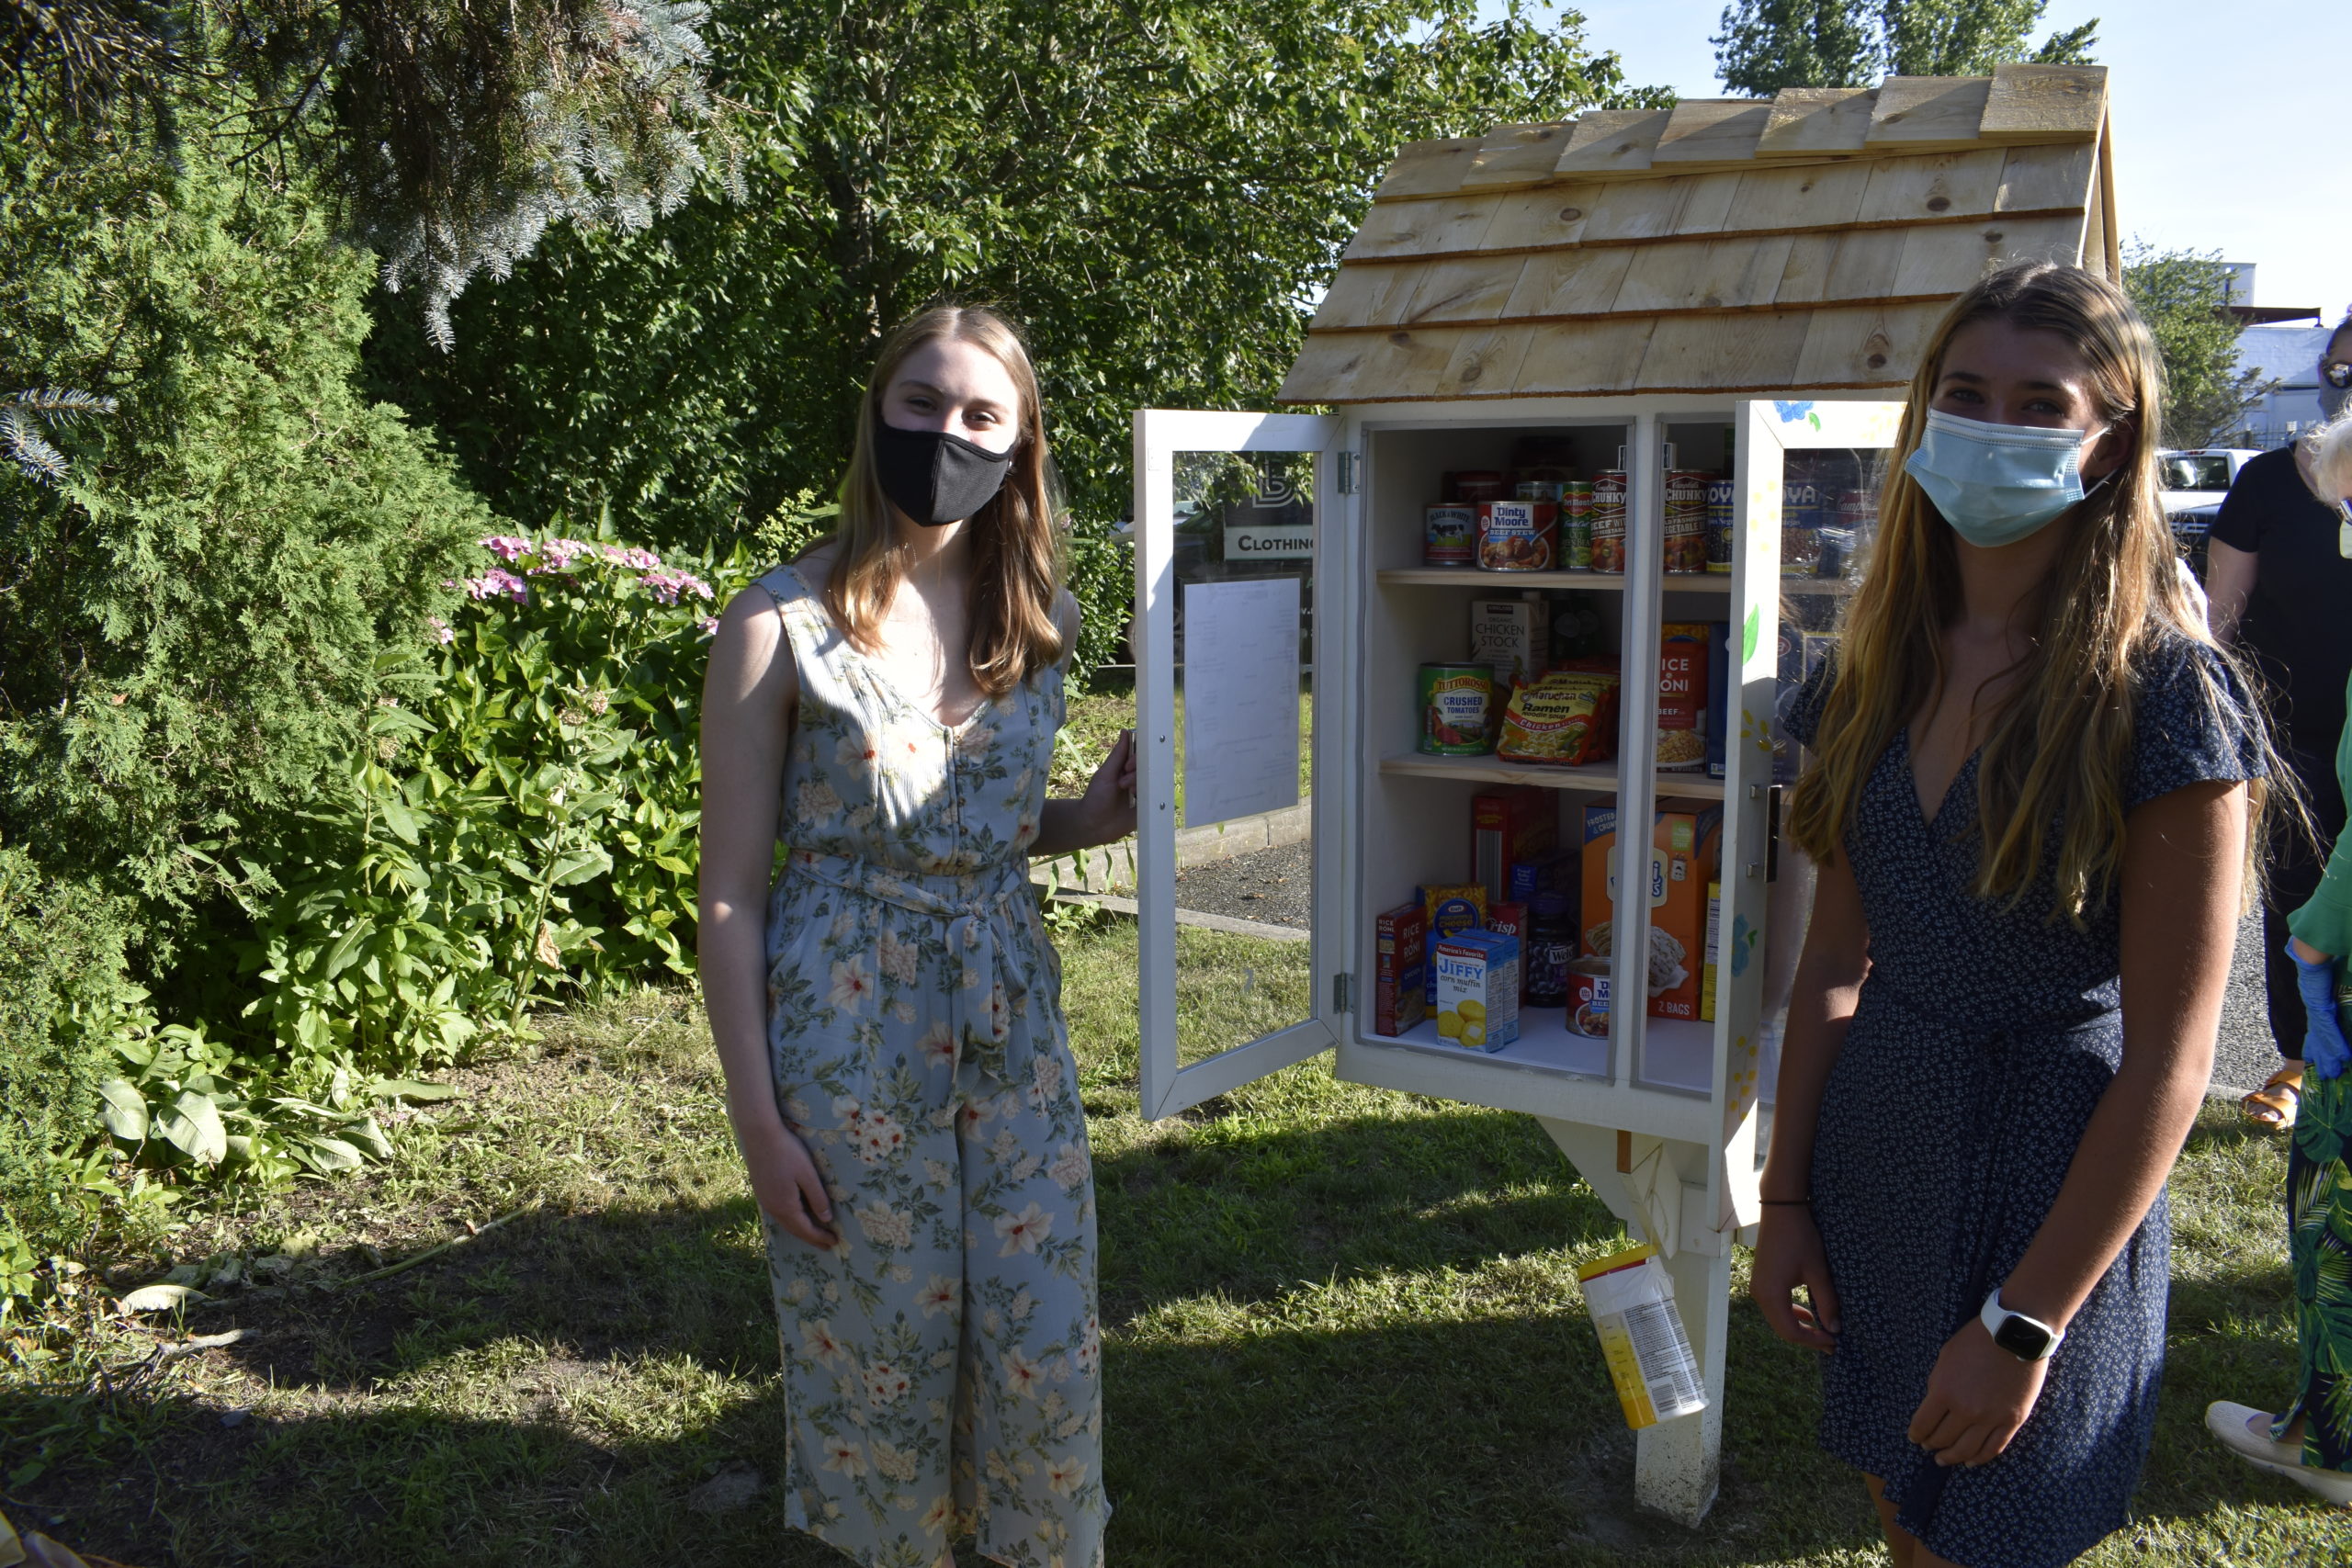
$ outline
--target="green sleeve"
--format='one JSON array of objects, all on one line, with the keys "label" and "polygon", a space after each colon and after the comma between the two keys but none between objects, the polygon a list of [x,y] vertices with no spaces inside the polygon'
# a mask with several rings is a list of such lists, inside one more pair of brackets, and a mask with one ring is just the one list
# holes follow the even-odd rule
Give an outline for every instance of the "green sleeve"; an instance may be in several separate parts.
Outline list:
[{"label": "green sleeve", "polygon": [[[2338,837],[2323,880],[2312,897],[2289,918],[2290,931],[2297,938],[2320,952],[2339,958],[2352,955],[2352,830]],[[2348,799],[2352,799],[2352,723],[2348,723],[2339,740],[2335,761],[2337,778]],[[2352,684],[2347,685],[2347,705],[2352,705]]]}]

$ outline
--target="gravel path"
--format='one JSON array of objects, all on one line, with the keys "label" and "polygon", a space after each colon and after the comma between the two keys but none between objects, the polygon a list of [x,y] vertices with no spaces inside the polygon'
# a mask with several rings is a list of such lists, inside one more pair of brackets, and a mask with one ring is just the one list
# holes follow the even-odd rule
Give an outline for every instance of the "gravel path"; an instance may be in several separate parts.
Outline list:
[{"label": "gravel path", "polygon": [[[1178,901],[1181,908],[1304,930],[1312,926],[1311,846],[1304,843],[1228,859],[1183,873],[1178,877]],[[2269,1040],[2261,975],[2259,917],[2241,924],[2211,1082],[2215,1089],[2241,1092],[2263,1082],[2279,1060]]]}]

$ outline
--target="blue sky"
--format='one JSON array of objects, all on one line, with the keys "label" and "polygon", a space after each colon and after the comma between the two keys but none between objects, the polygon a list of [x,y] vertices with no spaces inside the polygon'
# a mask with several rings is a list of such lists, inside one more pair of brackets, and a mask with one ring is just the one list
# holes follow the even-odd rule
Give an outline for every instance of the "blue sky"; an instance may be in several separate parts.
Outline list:
[{"label": "blue sky", "polygon": [[[2120,218],[2123,232],[2164,248],[2218,250],[2229,260],[2257,263],[2256,303],[2324,308],[2333,321],[2352,302],[2352,0],[2051,0],[2042,31],[2100,18],[2097,60],[2111,68]],[[1592,48],[1617,51],[1633,83],[1669,86],[1684,96],[1721,96],[1709,35],[1718,31],[1724,0],[1586,0],[1584,36]],[[1499,11],[1500,0],[1482,0],[1486,11]]]}]

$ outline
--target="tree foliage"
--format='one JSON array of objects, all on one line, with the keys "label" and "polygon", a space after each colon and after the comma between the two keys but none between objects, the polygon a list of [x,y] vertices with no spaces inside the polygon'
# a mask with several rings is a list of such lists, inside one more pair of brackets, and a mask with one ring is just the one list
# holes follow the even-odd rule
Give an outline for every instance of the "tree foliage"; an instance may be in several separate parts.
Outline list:
[{"label": "tree foliage", "polygon": [[1982,75],[2002,62],[2086,63],[2097,43],[2098,19],[2051,35],[2036,47],[2030,41],[2046,8],[2046,0],[1736,0],[1723,12],[1716,45],[1717,74],[1731,89],[1765,96],[1789,86],[1865,86],[1886,75]]},{"label": "tree foliage", "polygon": [[709,28],[718,87],[746,108],[745,202],[700,196],[649,234],[558,235],[509,281],[470,293],[457,310],[459,348],[441,358],[405,323],[388,322],[370,352],[388,390],[453,440],[474,483],[526,526],[601,516],[664,548],[745,536],[783,497],[835,486],[861,385],[880,333],[937,294],[1000,302],[1025,322],[1044,375],[1058,457],[1080,514],[1098,525],[1125,510],[1130,410],[1136,405],[1265,406],[1297,348],[1305,316],[1399,143],[1514,121],[1556,119],[1626,96],[1616,62],[1516,11],[1482,28],[1472,0],[1200,0],[1139,8],[1117,0],[824,0],[786,7],[728,0]]},{"label": "tree foliage", "polygon": [[235,104],[235,116],[207,120],[209,137],[246,159],[267,163],[277,179],[311,175],[348,234],[379,252],[390,288],[415,288],[429,336],[447,347],[449,303],[480,270],[503,276],[553,222],[636,231],[676,206],[712,161],[731,188],[737,147],[704,86],[703,6],[692,0],[202,0],[188,8],[135,0],[0,0],[0,136],[40,141],[64,154],[144,130],[171,148],[190,102]]},{"label": "tree foliage", "polygon": [[2278,385],[2239,366],[2239,324],[2227,310],[2233,276],[2217,252],[2162,251],[2136,242],[2125,251],[2124,287],[2154,334],[2164,363],[2166,382],[2163,443],[2174,448],[2193,448],[2220,445],[2244,427],[2246,411]]},{"label": "tree foliage", "polygon": [[424,645],[426,622],[491,519],[396,409],[362,399],[354,381],[372,271],[366,256],[335,243],[315,200],[230,174],[192,137],[182,170],[132,148],[62,161],[33,142],[0,143],[0,378],[25,366],[48,366],[61,381],[119,401],[114,415],[50,429],[73,466],[62,482],[42,482],[0,464],[0,834],[54,868],[87,870],[145,899],[165,932],[209,887],[239,878],[235,859],[302,803],[347,752],[389,655]]}]

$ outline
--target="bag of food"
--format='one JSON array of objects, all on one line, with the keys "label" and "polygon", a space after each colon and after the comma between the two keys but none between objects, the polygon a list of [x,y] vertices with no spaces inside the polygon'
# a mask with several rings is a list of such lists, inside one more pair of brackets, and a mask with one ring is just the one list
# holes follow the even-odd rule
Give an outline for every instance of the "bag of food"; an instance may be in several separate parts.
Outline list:
[{"label": "bag of food", "polygon": [[1526,763],[1579,765],[1607,761],[1613,754],[1617,716],[1618,676],[1611,673],[1579,671],[1555,671],[1512,693],[1504,718],[1497,755],[1503,760]]}]

